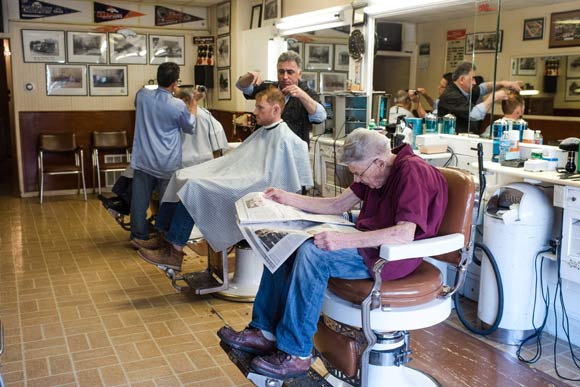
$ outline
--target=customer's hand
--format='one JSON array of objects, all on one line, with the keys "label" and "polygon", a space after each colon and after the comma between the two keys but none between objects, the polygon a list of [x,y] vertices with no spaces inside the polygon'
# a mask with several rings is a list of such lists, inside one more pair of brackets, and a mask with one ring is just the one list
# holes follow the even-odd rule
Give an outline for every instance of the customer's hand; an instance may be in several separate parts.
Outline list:
[{"label": "customer's hand", "polygon": [[314,236],[314,243],[319,249],[330,251],[342,249],[347,247],[345,243],[345,234],[340,232],[332,231],[326,231],[319,233]]},{"label": "customer's hand", "polygon": [[269,187],[271,188],[267,188],[264,192],[264,197],[273,201],[283,204],[287,204],[288,202],[289,193],[283,190],[276,188],[275,188]]}]

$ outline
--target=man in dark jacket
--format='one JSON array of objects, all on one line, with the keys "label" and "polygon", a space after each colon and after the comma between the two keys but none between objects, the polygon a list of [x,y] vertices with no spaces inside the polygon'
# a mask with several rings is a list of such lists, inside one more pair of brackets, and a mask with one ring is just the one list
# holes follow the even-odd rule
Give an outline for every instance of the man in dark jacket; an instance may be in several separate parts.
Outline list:
[{"label": "man in dark jacket", "polygon": [[[452,81],[447,87],[440,97],[438,107],[438,116],[442,117],[449,113],[453,114],[456,118],[456,133],[464,133],[468,132],[478,134],[482,131],[480,127],[481,122],[494,101],[500,101],[507,98],[506,90],[500,90],[485,97],[483,101],[477,104],[476,103],[479,97],[492,93],[493,82],[484,82],[476,86],[474,78],[475,74],[475,66],[468,62],[463,62],[457,67],[452,76]],[[519,92],[520,88],[519,81],[499,81],[495,83],[495,89],[511,89]]]},{"label": "man in dark jacket", "polygon": [[[309,142],[309,133],[312,128],[312,124],[318,124],[323,122],[326,118],[326,112],[324,108],[320,103],[320,100],[316,92],[308,87],[306,83],[300,80],[302,71],[301,67],[302,59],[298,54],[292,51],[288,51],[281,54],[278,59],[277,64],[277,71],[278,81],[273,83],[277,87],[282,91],[286,99],[286,106],[282,115],[282,119],[287,123],[291,130],[307,143]],[[254,99],[257,93],[267,88],[272,82],[264,81],[260,73],[254,71],[250,71],[239,78],[236,84],[237,88],[242,91],[246,99]]]}]

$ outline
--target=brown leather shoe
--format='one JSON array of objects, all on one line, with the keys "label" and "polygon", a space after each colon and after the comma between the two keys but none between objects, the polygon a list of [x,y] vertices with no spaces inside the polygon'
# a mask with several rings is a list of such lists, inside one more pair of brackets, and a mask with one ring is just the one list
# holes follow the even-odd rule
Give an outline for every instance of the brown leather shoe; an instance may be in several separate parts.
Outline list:
[{"label": "brown leather shoe", "polygon": [[166,247],[168,243],[161,234],[157,234],[154,238],[152,238],[145,240],[135,238],[131,239],[131,244],[137,249],[157,250],[161,248]]},{"label": "brown leather shoe", "polygon": [[281,379],[298,378],[306,375],[312,363],[313,358],[310,355],[307,359],[302,359],[299,357],[290,355],[282,351],[279,350],[272,354],[265,356],[258,356],[252,359],[250,366],[253,370],[260,374],[270,377]]},{"label": "brown leather shoe", "polygon": [[149,263],[160,266],[173,269],[177,271],[181,271],[181,268],[184,254],[183,251],[178,250],[170,244],[163,248],[157,250],[139,249],[138,252],[139,256]]},{"label": "brown leather shoe", "polygon": [[249,327],[240,332],[236,332],[230,327],[225,326],[218,330],[217,334],[220,339],[231,347],[236,348],[245,352],[260,355],[264,355],[269,354],[276,350],[276,343],[265,338],[260,330],[255,328]]}]

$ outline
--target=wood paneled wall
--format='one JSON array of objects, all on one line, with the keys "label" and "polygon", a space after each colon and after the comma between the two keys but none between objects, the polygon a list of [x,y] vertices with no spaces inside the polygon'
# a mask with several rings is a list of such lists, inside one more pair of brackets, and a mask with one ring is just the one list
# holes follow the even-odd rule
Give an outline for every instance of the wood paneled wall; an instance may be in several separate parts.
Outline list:
[{"label": "wood paneled wall", "polygon": [[[58,133],[75,132],[77,144],[83,147],[85,172],[87,187],[92,187],[91,144],[91,132],[96,131],[108,131],[123,130],[127,131],[130,145],[132,141],[135,119],[135,113],[132,109],[124,111],[49,111],[23,112],[19,113],[23,181],[24,193],[38,191],[37,183],[38,175],[37,159],[38,137],[39,133]],[[71,175],[51,176],[45,178],[45,190],[66,189],[73,189],[77,186],[76,177]]]}]

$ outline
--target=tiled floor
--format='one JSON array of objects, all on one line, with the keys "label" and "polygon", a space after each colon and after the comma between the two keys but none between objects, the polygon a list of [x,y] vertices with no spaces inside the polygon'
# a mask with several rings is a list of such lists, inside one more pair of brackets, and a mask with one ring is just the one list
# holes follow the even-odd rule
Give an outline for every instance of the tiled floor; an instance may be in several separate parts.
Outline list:
[{"label": "tiled floor", "polygon": [[[0,318],[5,325],[6,350],[1,360],[1,371],[8,386],[114,386],[178,386],[185,385],[211,387],[242,386],[250,385],[230,362],[219,346],[215,333],[225,322],[240,329],[250,320],[251,304],[233,303],[206,296],[191,296],[177,293],[161,271],[139,259],[128,243],[128,233],[118,226],[92,195],[86,204],[79,196],[61,197],[48,197],[42,206],[36,199],[22,199],[0,196]],[[554,376],[551,349],[548,349],[537,367]],[[559,357],[560,364],[578,377],[580,372],[574,370],[569,355]],[[200,258],[189,257],[184,265],[186,269],[202,268]],[[514,353],[513,347],[507,347],[507,352]],[[458,324],[453,318],[447,323]]]}]

